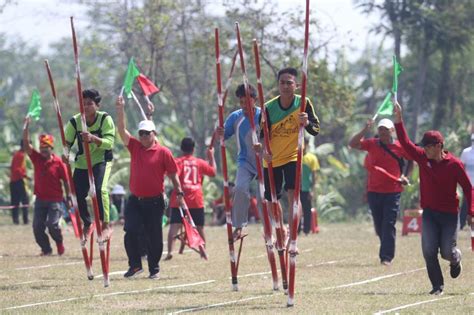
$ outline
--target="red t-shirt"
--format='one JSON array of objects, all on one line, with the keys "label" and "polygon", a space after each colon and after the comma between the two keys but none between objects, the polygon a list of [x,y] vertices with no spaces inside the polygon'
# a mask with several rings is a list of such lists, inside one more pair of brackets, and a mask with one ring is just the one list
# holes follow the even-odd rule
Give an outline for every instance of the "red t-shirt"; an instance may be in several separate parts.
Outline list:
[{"label": "red t-shirt", "polygon": [[[368,152],[364,165],[368,171],[368,192],[387,193],[403,192],[403,188],[400,182],[394,180],[382,172],[376,170],[371,166],[377,166],[383,169],[397,178],[401,176],[399,162],[381,147],[379,139],[372,138],[370,139],[365,139],[361,140],[361,150],[364,150]],[[399,157],[410,159],[408,154],[404,151],[399,142],[395,140],[387,146],[393,153]]]},{"label": "red t-shirt", "polygon": [[47,160],[38,152],[36,150],[32,150],[32,152],[29,156],[34,166],[34,193],[39,200],[51,202],[59,202],[63,200],[63,192],[61,180],[67,183],[67,176],[66,167],[61,158],[53,154],[51,158]]},{"label": "red t-shirt", "polygon": [[130,178],[130,190],[132,194],[138,197],[153,197],[161,195],[164,190],[164,177],[166,173],[172,174],[177,172],[177,167],[171,151],[167,148],[157,143],[149,148],[145,148],[135,137],[131,137],[127,147],[131,155]]},{"label": "red t-shirt", "polygon": [[[220,206],[225,207],[224,199],[224,195],[223,195],[217,199],[213,201],[213,206],[215,207]],[[231,210],[233,206],[232,200],[232,196],[229,201],[230,207]]]},{"label": "red t-shirt", "polygon": [[[191,155],[186,155],[176,159],[176,163],[178,167],[178,173],[181,186],[185,195],[184,199],[188,208],[204,208],[204,201],[202,189],[203,175],[214,177],[216,174],[216,170],[206,161]],[[179,204],[177,200],[176,191],[173,190],[170,200],[170,207],[175,208],[179,207]]]},{"label": "red t-shirt", "polygon": [[466,198],[469,214],[473,215],[472,196],[472,186],[468,177],[460,160],[455,157],[449,152],[445,151],[446,155],[443,160],[438,162],[427,158],[423,148],[418,147],[411,142],[402,123],[398,123],[394,125],[401,144],[414,160],[418,163],[420,176],[420,194],[421,198],[420,203],[422,208],[428,208],[439,212],[458,213],[458,208],[459,200],[456,192],[457,184],[460,184]]},{"label": "red t-shirt", "polygon": [[13,156],[11,163],[11,171],[10,180],[11,182],[15,182],[22,179],[26,177],[26,166],[25,153],[22,151],[16,151]]}]

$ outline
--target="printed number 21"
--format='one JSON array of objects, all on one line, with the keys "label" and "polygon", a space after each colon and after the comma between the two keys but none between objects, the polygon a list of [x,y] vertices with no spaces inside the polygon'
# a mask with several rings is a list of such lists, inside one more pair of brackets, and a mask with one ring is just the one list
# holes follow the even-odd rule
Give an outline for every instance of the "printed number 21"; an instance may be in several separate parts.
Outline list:
[{"label": "printed number 21", "polygon": [[186,184],[190,184],[194,185],[198,183],[198,177],[197,166],[192,165],[192,166],[185,165],[184,168],[184,183]]}]

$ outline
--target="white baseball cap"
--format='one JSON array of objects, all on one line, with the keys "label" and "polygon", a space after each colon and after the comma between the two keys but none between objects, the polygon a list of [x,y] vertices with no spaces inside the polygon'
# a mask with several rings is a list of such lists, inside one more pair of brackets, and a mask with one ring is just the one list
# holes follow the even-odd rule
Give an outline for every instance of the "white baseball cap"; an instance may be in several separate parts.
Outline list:
[{"label": "white baseball cap", "polygon": [[123,186],[118,184],[114,186],[112,190],[111,194],[116,195],[125,195],[126,193]]},{"label": "white baseball cap", "polygon": [[388,129],[392,129],[394,128],[394,124],[393,123],[390,119],[386,118],[382,119],[378,122],[377,128],[382,127],[384,127]]},{"label": "white baseball cap", "polygon": [[150,120],[143,120],[139,122],[138,126],[138,130],[151,131],[155,131],[155,124]]}]

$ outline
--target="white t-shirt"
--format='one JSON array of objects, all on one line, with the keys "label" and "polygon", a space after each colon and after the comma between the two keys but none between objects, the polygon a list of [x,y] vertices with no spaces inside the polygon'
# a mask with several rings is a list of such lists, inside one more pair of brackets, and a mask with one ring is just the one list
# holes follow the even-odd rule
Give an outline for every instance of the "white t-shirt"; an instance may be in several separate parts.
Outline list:
[{"label": "white t-shirt", "polygon": [[472,146],[467,148],[463,150],[460,159],[465,166],[466,171],[470,179],[472,185],[473,184],[474,186],[474,145]]}]

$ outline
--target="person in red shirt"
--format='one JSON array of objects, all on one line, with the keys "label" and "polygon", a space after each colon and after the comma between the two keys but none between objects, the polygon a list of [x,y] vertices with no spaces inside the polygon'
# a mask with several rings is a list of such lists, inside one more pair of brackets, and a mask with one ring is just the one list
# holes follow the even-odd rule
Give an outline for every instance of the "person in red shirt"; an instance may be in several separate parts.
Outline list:
[{"label": "person in red shirt", "polygon": [[440,131],[432,130],[425,132],[419,147],[410,141],[403,124],[401,106],[397,103],[394,110],[396,131],[401,145],[418,164],[420,177],[420,202],[423,209],[422,222],[422,250],[428,274],[432,287],[430,294],[439,295],[443,293],[444,287],[444,280],[438,257],[438,251],[442,258],[450,262],[450,274],[452,278],[457,278],[460,274],[462,269],[461,260],[461,252],[456,246],[457,240],[459,199],[456,190],[458,184],[462,187],[469,211],[468,223],[471,223],[473,211],[472,202],[472,185],[461,161],[449,152],[444,149],[444,139]]},{"label": "person in red shirt", "polygon": [[[186,205],[189,209],[193,220],[201,237],[205,242],[204,225],[204,201],[202,189],[202,184],[204,175],[211,177],[216,176],[216,166],[213,147],[207,150],[207,161],[201,159],[193,156],[195,143],[192,138],[187,137],[182,139],[181,146],[182,156],[176,159],[179,179],[184,193],[184,200]],[[165,260],[170,260],[172,257],[173,248],[175,237],[181,226],[182,222],[176,190],[171,193],[170,203],[171,213],[170,226],[168,236],[168,253]]]},{"label": "person in red shirt", "polygon": [[[213,211],[211,225],[216,226],[220,226],[226,224],[226,217],[225,208],[224,195],[222,194],[219,198],[214,200],[210,205]],[[229,197],[230,209],[232,209],[233,205],[232,203],[234,194],[235,183],[234,182],[230,182],[228,183],[229,191]]]},{"label": "person in red shirt", "polygon": [[[52,254],[49,238],[45,232],[47,226],[50,235],[56,243],[58,255],[62,255],[65,251],[63,243],[63,237],[59,223],[62,213],[63,192],[61,182],[62,182],[67,196],[69,196],[69,188],[66,167],[61,158],[53,153],[54,137],[48,134],[43,134],[39,136],[40,148],[40,152],[36,151],[29,142],[29,134],[28,129],[30,121],[29,116],[25,120],[25,127],[23,131],[23,141],[25,150],[32,162],[34,167],[34,193],[36,196],[34,207],[33,230],[36,242],[41,248],[41,256],[47,256]],[[67,199],[70,207],[72,207],[72,201]]]},{"label": "person in red shirt", "polygon": [[25,180],[27,179],[25,153],[23,145],[23,141],[21,141],[19,150],[15,152],[12,158],[10,170],[10,188],[12,211],[12,215],[13,223],[17,225],[19,224],[19,207],[21,202],[23,223],[28,225],[29,198],[26,189],[26,185]]},{"label": "person in red shirt", "polygon": [[372,128],[374,121],[369,119],[364,128],[350,139],[349,146],[352,148],[369,152],[363,165],[367,168],[368,174],[367,197],[373,220],[375,229],[380,241],[379,257],[382,264],[389,266],[394,258],[395,252],[396,230],[395,226],[399,209],[400,196],[404,185],[408,183],[402,172],[402,158],[410,159],[401,146],[398,141],[393,139],[392,134],[394,130],[394,126],[392,121],[388,119],[383,119],[378,122],[377,128],[378,138],[374,138],[364,139],[365,134]]},{"label": "person in red shirt", "polygon": [[160,270],[159,262],[163,251],[163,244],[162,221],[165,205],[163,196],[164,190],[164,180],[165,174],[172,181],[179,203],[182,203],[184,194],[177,175],[178,169],[176,163],[170,150],[159,144],[156,138],[155,124],[150,120],[142,120],[138,126],[138,139],[132,136],[125,126],[124,101],[122,97],[118,97],[116,103],[118,126],[119,133],[124,144],[131,154],[130,169],[130,195],[125,209],[124,244],[128,258],[129,270],[124,274],[124,278],[131,278],[143,272],[141,259],[142,247],[139,241],[144,233],[147,244],[147,255],[149,274],[149,279],[158,279]]}]

